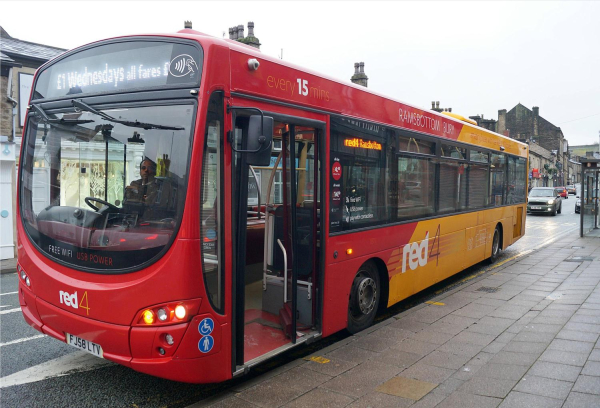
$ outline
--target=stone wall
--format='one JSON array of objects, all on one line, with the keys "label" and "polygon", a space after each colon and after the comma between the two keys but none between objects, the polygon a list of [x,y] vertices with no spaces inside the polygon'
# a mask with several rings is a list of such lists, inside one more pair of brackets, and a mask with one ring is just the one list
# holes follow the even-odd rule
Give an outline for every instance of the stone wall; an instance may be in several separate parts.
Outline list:
[{"label": "stone wall", "polygon": [[523,141],[531,140],[547,150],[551,151],[556,150],[560,156],[563,152],[563,144],[564,136],[561,129],[548,121],[539,115],[539,108],[534,106],[531,110],[519,103],[514,108],[507,112],[503,118],[499,118],[499,127],[498,132],[518,140]]},{"label": "stone wall", "polygon": [[0,79],[0,110],[1,114],[0,119],[0,135],[9,137],[10,139],[12,132],[12,104],[8,101],[6,97],[7,93],[8,81],[8,77],[3,75]]}]

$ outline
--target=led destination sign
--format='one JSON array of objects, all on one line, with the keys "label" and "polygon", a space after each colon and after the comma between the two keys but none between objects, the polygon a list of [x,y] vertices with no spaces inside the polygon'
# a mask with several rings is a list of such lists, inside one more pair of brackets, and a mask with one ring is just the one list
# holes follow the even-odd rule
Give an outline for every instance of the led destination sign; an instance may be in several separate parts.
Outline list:
[{"label": "led destination sign", "polygon": [[187,44],[145,41],[132,41],[99,46],[74,54],[59,61],[42,72],[36,84],[33,99],[58,97],[77,94],[120,91],[129,89],[183,84],[188,85],[199,85],[202,63],[202,49]]},{"label": "led destination sign", "polygon": [[344,146],[358,148],[373,150],[382,150],[382,145],[379,143],[372,141],[366,141],[362,139],[358,138],[351,138],[349,139],[345,139],[344,142]]}]

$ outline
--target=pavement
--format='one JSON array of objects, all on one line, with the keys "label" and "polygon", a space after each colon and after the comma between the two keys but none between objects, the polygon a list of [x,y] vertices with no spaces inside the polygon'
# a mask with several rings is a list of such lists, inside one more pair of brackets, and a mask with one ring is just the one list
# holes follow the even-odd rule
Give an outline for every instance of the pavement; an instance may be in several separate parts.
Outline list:
[{"label": "pavement", "polygon": [[16,272],[17,258],[13,258],[13,259],[0,260],[0,272],[1,274],[12,273]]},{"label": "pavement", "polygon": [[547,246],[487,268],[484,273],[466,278],[463,284],[420,305],[386,320],[356,335],[347,338],[303,359],[297,360],[234,386],[223,393],[196,404],[191,407],[398,407],[484,408],[489,407],[600,408],[600,238],[579,238],[578,233]]}]

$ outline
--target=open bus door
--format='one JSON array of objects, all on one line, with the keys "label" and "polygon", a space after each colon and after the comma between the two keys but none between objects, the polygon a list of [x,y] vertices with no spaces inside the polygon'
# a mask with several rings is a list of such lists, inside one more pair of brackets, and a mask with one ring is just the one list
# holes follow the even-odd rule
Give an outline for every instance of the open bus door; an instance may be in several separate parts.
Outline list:
[{"label": "open bus door", "polygon": [[323,123],[319,127],[300,118],[276,117],[273,126],[273,146],[270,161],[252,165],[243,151],[250,151],[246,142],[252,132],[252,110],[240,110],[232,114],[233,130],[230,139],[235,150],[233,178],[234,277],[233,298],[234,318],[233,333],[234,373],[242,368],[251,366],[296,344],[320,336],[320,302],[317,295],[320,278],[319,238],[320,158],[322,151],[319,147],[324,130]]}]

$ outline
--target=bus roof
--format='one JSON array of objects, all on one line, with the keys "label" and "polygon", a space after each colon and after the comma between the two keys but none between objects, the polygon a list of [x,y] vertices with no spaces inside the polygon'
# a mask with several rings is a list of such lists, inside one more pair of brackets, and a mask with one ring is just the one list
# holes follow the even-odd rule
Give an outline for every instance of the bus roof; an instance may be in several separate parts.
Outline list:
[{"label": "bus roof", "polygon": [[[185,29],[175,33],[150,34],[132,35],[112,38],[102,41],[134,37],[168,37],[194,40],[206,46],[214,45],[229,48],[231,57],[231,91],[239,94],[260,95],[287,103],[321,110],[325,112],[340,114],[424,133],[501,151],[506,151],[526,158],[529,146],[518,141],[480,127],[456,113],[440,113],[413,105],[350,82],[330,77],[280,59],[264,54],[254,47],[229,39],[216,37],[191,29]],[[256,58],[262,65],[256,72],[251,72],[247,67],[247,57]],[[310,95],[299,93],[303,80],[307,82],[307,93],[310,89]],[[282,85],[293,94],[281,93],[278,84]],[[265,69],[274,75],[264,74]],[[53,62],[49,61],[40,70]],[[260,83],[255,80],[260,77]]]}]

